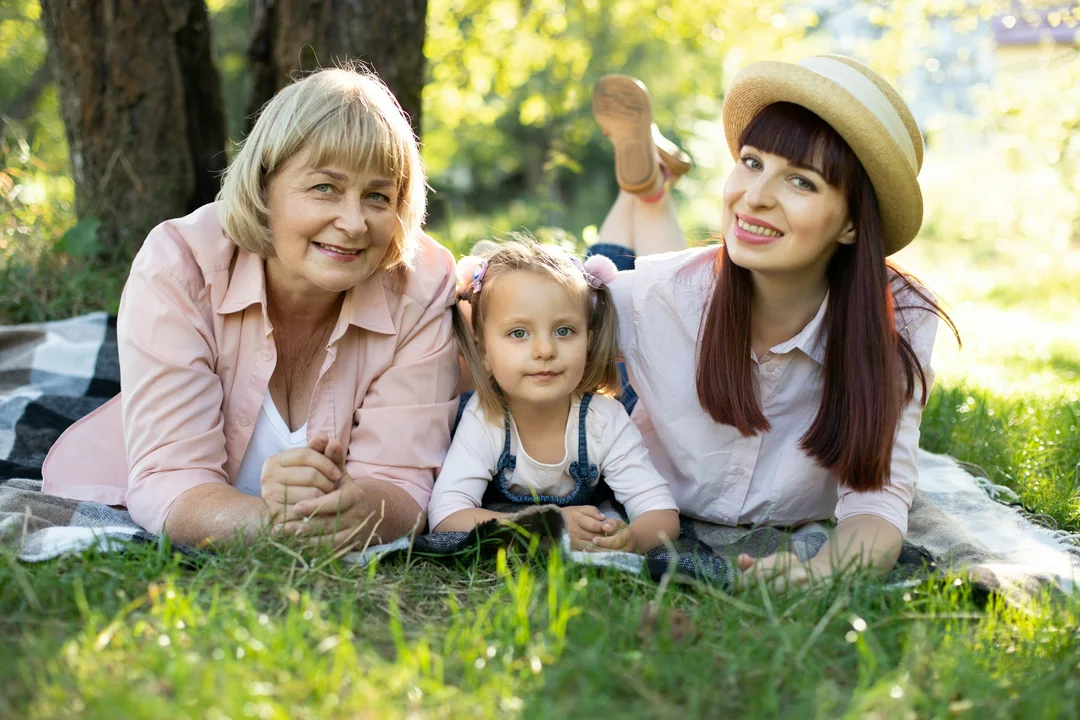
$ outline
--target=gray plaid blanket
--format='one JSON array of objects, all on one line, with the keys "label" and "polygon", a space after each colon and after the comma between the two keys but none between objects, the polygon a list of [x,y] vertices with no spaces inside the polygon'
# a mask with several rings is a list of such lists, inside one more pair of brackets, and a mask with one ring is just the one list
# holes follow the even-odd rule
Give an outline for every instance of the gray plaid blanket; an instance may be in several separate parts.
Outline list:
[{"label": "gray plaid blanket", "polygon": [[[0,548],[29,563],[75,552],[124,549],[131,542],[155,542],[159,539],[135,525],[127,512],[94,503],[70,501],[41,493],[41,467],[48,449],[66,427],[119,392],[119,371],[116,351],[115,318],[99,313],[69,320],[0,328]],[[1080,536],[1045,527],[1024,510],[1011,490],[994,484],[949,457],[920,453],[920,482],[909,518],[909,535],[891,581],[905,581],[928,571],[962,572],[981,587],[1019,598],[1047,586],[1071,591],[1080,572]],[[660,577],[670,569],[702,581],[727,585],[735,575],[732,560],[739,551],[760,557],[787,546],[803,559],[813,556],[826,540],[829,527],[815,522],[790,531],[773,528],[725,527],[684,518],[679,542],[641,556],[619,553],[592,554],[569,550],[562,514],[554,507],[521,508],[511,525],[488,523],[469,533],[430,534],[354,552],[345,557],[359,565],[405,553],[429,557],[460,557],[480,554],[526,537],[542,537],[557,543],[570,561]]]}]

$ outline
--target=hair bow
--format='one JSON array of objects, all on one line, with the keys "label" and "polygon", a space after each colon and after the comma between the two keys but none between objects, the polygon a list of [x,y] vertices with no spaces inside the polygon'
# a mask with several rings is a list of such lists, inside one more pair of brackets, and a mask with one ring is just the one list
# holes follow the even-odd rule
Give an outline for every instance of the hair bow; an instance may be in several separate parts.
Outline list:
[{"label": "hair bow", "polygon": [[476,256],[465,256],[458,261],[456,268],[457,279],[460,287],[467,287],[474,293],[479,293],[488,265],[487,261],[480,257]]}]

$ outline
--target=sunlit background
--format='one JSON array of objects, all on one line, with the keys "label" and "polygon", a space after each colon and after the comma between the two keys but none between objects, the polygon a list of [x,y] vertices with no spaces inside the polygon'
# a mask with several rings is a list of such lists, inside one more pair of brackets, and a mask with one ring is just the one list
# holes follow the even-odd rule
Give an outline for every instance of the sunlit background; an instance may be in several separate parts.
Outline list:
[{"label": "sunlit background", "polygon": [[[450,563],[385,561],[356,572],[326,553],[306,559],[275,541],[250,543],[192,562],[162,543],[36,564],[0,561],[0,717],[116,716],[560,717],[587,707],[600,717],[697,717],[727,707],[734,716],[907,717],[1075,717],[1080,703],[1080,595],[1056,594],[1016,608],[952,575],[882,584],[868,576],[772,597],[765,585],[743,593],[564,566],[562,554],[538,546]],[[520,228],[583,248],[616,195],[610,148],[590,116],[591,85],[606,72],[642,77],[652,92],[658,125],[694,153],[698,167],[675,190],[682,221],[693,241],[708,241],[719,215],[720,188],[730,164],[719,120],[725,90],[739,68],[758,58],[797,60],[812,53],[843,52],[864,60],[898,85],[928,139],[922,180],[927,212],[920,238],[896,258],[944,299],[964,338],[962,352],[944,331],[934,352],[938,381],[922,416],[920,447],[952,456],[1016,492],[1025,511],[1066,544],[1080,529],[1080,2],[940,0],[428,0],[422,141],[431,181],[429,232],[459,253],[481,238]],[[93,220],[76,218],[67,147],[35,0],[0,0],[0,326],[116,309],[127,268],[103,257]],[[241,140],[248,90],[249,0],[207,0],[232,140]]]},{"label": "sunlit background", "polygon": [[[660,128],[689,148],[699,165],[677,188],[680,213],[690,237],[706,240],[718,217],[720,188],[730,164],[718,119],[725,88],[739,68],[758,58],[797,60],[811,53],[840,52],[863,59],[895,83],[912,108],[928,141],[922,172],[927,215],[920,238],[895,259],[929,285],[946,302],[963,335],[963,352],[945,334],[939,340],[935,364],[942,382],[1076,397],[1080,376],[1080,4],[911,0],[906,2],[725,0],[429,0],[426,52],[429,78],[424,90],[423,149],[433,188],[428,231],[459,253],[479,238],[521,228],[556,239],[583,243],[593,235],[616,191],[609,148],[588,112],[592,82],[607,71],[637,75],[650,87]],[[0,322],[19,322],[114,307],[124,272],[83,267],[65,252],[83,236],[68,232],[75,224],[65,138],[54,87],[48,83],[31,107],[3,120],[0,154]],[[6,0],[0,8],[0,114],[32,83],[46,53],[37,0]],[[247,89],[248,3],[244,0],[209,0],[218,62],[222,73],[233,140],[240,140]]]}]

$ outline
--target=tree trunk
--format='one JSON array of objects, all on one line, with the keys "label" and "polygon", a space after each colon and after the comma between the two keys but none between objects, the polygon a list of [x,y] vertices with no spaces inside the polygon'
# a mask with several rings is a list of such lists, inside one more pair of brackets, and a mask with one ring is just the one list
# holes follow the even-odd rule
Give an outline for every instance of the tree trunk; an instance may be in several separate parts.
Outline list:
[{"label": "tree trunk", "polygon": [[211,52],[209,19],[204,0],[42,0],[42,18],[69,143],[79,216],[100,218],[99,238],[104,249],[115,248],[130,255],[153,226],[166,219],[181,216],[214,199],[218,186],[217,174],[224,168],[226,131],[219,77]]},{"label": "tree trunk", "polygon": [[322,67],[330,67],[352,61],[359,61],[374,69],[396,97],[418,135],[421,127],[421,93],[424,82],[425,59],[423,54],[427,0],[250,0],[253,23],[249,55],[252,65],[253,86],[248,111],[249,123],[274,93],[300,74]]}]

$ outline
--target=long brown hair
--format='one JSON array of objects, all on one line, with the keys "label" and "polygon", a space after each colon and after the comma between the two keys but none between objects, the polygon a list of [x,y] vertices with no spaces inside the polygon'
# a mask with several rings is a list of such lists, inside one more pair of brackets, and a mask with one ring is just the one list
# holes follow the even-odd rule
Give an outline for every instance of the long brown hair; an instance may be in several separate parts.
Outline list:
[{"label": "long brown hair", "polygon": [[[763,109],[745,129],[738,143],[801,164],[822,168],[826,182],[844,192],[856,233],[856,243],[839,246],[826,270],[830,294],[824,320],[827,335],[821,401],[814,421],[799,443],[808,456],[837,475],[844,486],[860,491],[879,490],[888,484],[895,433],[903,408],[915,395],[916,377],[921,385],[921,404],[926,404],[928,390],[926,376],[906,334],[897,331],[895,314],[899,309],[934,313],[946,322],[960,341],[953,321],[913,277],[886,262],[879,211],[873,185],[853,151],[832,127],[811,111],[791,103],[776,103]],[[755,396],[750,325],[753,285],[750,271],[733,263],[724,245],[719,256],[715,289],[705,311],[697,369],[697,390],[700,403],[716,422],[736,427],[745,437],[768,431],[770,426]]]},{"label": "long brown hair", "polygon": [[616,396],[621,387],[617,364],[617,317],[613,299],[607,287],[591,288],[574,262],[570,253],[557,245],[543,244],[523,233],[513,233],[510,240],[496,244],[486,260],[487,266],[479,292],[474,292],[468,284],[459,290],[456,298],[471,303],[471,328],[455,305],[453,312],[455,335],[471,375],[481,407],[488,421],[501,426],[505,407],[503,395],[494,378],[485,366],[484,328],[487,309],[484,298],[489,295],[491,286],[501,276],[513,271],[526,271],[543,273],[560,283],[574,296],[589,304],[588,323],[589,336],[585,371],[575,392]]}]

